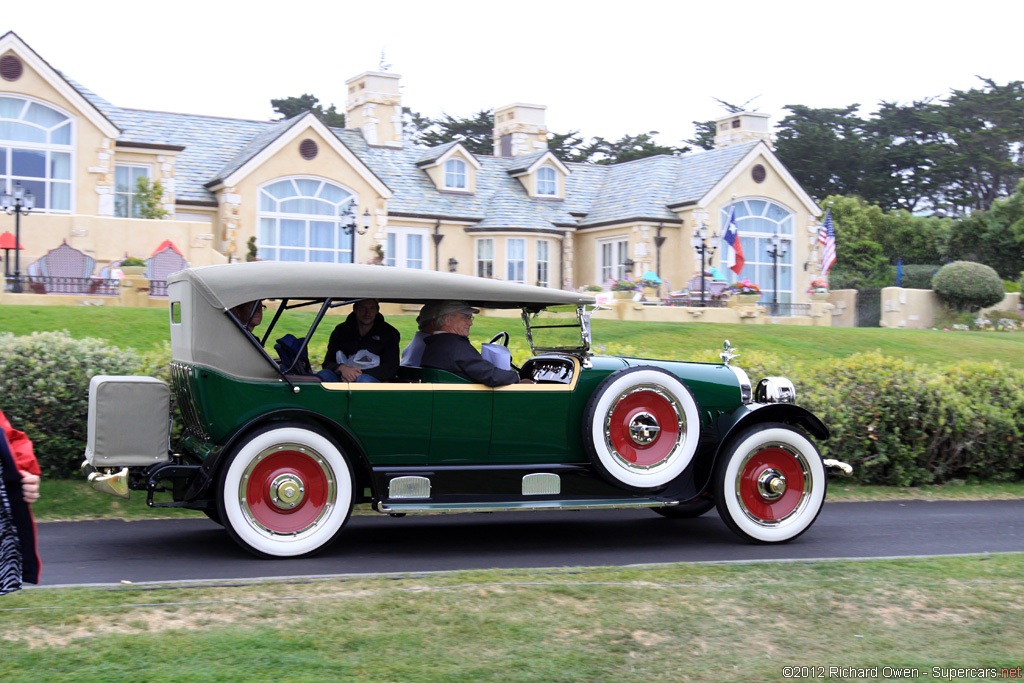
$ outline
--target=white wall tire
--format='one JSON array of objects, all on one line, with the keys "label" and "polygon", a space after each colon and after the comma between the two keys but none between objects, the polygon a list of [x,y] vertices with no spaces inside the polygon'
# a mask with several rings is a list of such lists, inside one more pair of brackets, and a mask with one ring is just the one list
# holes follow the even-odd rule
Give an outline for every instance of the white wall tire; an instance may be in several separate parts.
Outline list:
[{"label": "white wall tire", "polygon": [[811,441],[796,429],[780,423],[766,423],[749,428],[733,439],[720,456],[715,478],[715,495],[719,514],[733,532],[746,540],[757,543],[780,543],[792,540],[807,530],[816,519],[823,506],[827,485],[827,479],[821,455]]},{"label": "white wall tire", "polygon": [[679,476],[691,462],[696,451],[700,435],[699,408],[689,389],[674,375],[659,368],[642,366],[614,373],[604,380],[589,400],[584,416],[584,441],[590,460],[602,477],[614,484],[641,491],[662,488]]},{"label": "white wall tire", "polygon": [[271,557],[294,557],[310,555],[328,546],[338,534],[350,516],[353,502],[353,478],[351,468],[344,454],[332,440],[306,427],[291,425],[268,429],[254,434],[237,447],[219,480],[220,516],[233,539],[255,555]]}]

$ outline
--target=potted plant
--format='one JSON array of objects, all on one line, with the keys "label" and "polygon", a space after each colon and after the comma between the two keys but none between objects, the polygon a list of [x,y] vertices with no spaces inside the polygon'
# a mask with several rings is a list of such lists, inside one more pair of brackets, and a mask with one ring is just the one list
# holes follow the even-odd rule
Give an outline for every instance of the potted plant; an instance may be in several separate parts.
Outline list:
[{"label": "potted plant", "polygon": [[140,276],[145,274],[147,266],[144,260],[131,256],[126,256],[121,262],[119,268],[126,275],[133,275]]},{"label": "potted plant", "polygon": [[730,294],[734,295],[737,302],[743,304],[755,304],[761,297],[762,293],[758,285],[747,279],[741,281],[734,283],[727,288]]},{"label": "potted plant", "polygon": [[630,280],[621,280],[614,282],[611,288],[614,298],[619,299],[632,299],[634,294],[637,290],[637,283]]},{"label": "potted plant", "polygon": [[603,291],[603,288],[601,286],[594,284],[587,284],[582,287],[582,292],[592,292],[594,293]]},{"label": "potted plant", "polygon": [[827,300],[829,291],[827,281],[819,278],[811,282],[809,287],[806,291],[812,300]]}]

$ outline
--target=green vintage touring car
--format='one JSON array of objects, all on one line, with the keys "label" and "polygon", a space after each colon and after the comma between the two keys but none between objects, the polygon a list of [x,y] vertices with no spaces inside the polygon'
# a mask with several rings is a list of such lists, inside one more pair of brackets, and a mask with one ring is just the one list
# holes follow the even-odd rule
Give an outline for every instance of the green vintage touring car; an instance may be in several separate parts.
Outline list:
[{"label": "green vintage touring car", "polygon": [[[168,278],[172,360],[169,384],[150,377],[98,376],[91,381],[86,470],[93,487],[127,497],[130,490],[146,491],[149,505],[201,509],[247,550],[262,556],[293,557],[318,552],[337,538],[357,502],[394,517],[422,513],[643,507],[668,517],[695,517],[717,506],[721,518],[744,540],[763,543],[787,542],[807,530],[823,508],[827,467],[845,468],[842,462],[824,461],[810,438],[828,439],[828,429],[812,413],[796,405],[794,385],[784,378],[768,377],[754,385],[735,364],[727,341],[720,365],[592,355],[589,317],[598,307],[589,295],[453,274],[359,265],[259,262],[187,269]],[[433,301],[462,300],[493,312],[518,311],[533,355],[516,371],[531,382],[491,388],[438,369],[403,367],[396,381],[384,383],[323,382],[273,353],[282,317],[305,311],[312,322],[305,340],[328,334],[338,319],[326,313],[364,298],[413,306]],[[271,305],[254,335],[229,309],[258,299]],[[174,431],[169,418],[176,403],[182,425]]]}]

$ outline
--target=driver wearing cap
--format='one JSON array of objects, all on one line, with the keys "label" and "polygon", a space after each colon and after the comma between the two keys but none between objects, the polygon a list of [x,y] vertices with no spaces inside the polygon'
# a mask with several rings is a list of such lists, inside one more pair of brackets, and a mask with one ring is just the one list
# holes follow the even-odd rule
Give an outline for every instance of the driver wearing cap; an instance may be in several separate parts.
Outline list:
[{"label": "driver wearing cap", "polygon": [[493,387],[513,384],[521,381],[517,371],[501,369],[483,358],[473,346],[468,337],[473,321],[473,315],[479,313],[478,309],[473,308],[463,301],[445,301],[438,305],[435,321],[436,331],[424,341],[425,347],[421,362],[422,366],[450,371],[474,382]]}]

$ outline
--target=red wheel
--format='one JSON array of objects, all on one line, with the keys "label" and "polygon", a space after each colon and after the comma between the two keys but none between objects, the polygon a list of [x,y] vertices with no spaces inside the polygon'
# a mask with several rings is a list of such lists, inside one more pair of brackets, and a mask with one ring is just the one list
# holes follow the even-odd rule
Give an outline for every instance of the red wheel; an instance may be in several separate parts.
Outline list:
[{"label": "red wheel", "polygon": [[252,522],[275,534],[293,534],[314,525],[326,513],[336,497],[334,480],[329,475],[330,469],[322,457],[294,445],[278,445],[264,451],[247,468],[242,481],[246,512]]},{"label": "red wheel", "polygon": [[225,527],[238,543],[255,554],[263,556],[291,556],[308,555],[324,548],[333,540],[349,517],[353,501],[353,489],[351,469],[343,453],[330,439],[305,427],[289,426],[257,432],[238,447],[225,469],[220,486],[220,511]]},{"label": "red wheel", "polygon": [[823,462],[816,448],[802,433],[785,424],[769,423],[752,427],[733,439],[723,451],[716,469],[715,496],[720,515],[729,527],[741,537],[754,542],[767,543],[785,542],[798,536],[809,528],[820,512],[823,505],[827,483]]},{"label": "red wheel", "polygon": [[699,411],[695,400],[685,385],[668,371],[648,366],[641,366],[614,373],[604,380],[589,400],[584,420],[584,441],[592,463],[601,476],[615,484],[638,490],[649,490],[664,486],[681,474],[691,461],[699,439]]}]

